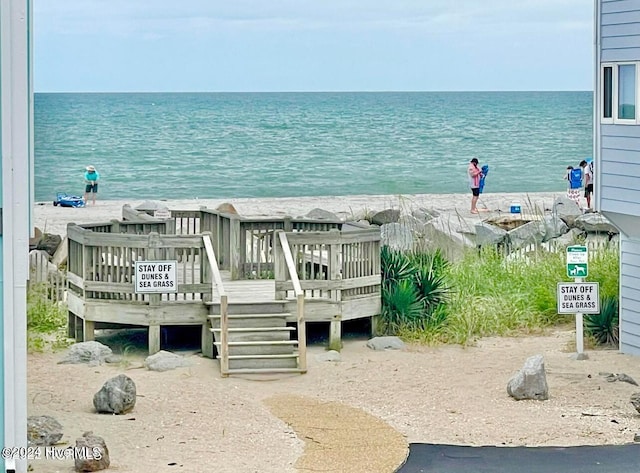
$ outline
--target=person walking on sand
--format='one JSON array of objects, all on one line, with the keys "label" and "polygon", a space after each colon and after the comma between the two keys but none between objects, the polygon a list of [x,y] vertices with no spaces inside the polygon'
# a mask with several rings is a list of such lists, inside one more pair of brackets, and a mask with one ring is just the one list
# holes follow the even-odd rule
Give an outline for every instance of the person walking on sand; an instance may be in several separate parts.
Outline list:
[{"label": "person walking on sand", "polygon": [[88,200],[90,193],[92,197],[92,205],[95,205],[96,199],[96,195],[98,191],[98,186],[99,174],[93,165],[86,166],[85,179],[85,192],[84,196],[85,206],[88,202]]},{"label": "person walking on sand", "polygon": [[594,187],[594,181],[593,162],[588,163],[585,159],[580,164],[583,170],[584,174],[584,189],[585,187],[584,195],[586,199],[586,210],[591,210],[591,197],[593,193]]},{"label": "person walking on sand", "polygon": [[469,183],[471,190],[472,194],[471,205],[471,214],[478,214],[477,203],[479,198],[480,192],[480,180],[482,176],[482,172],[478,165],[479,162],[477,158],[473,158],[470,162],[468,168]]}]

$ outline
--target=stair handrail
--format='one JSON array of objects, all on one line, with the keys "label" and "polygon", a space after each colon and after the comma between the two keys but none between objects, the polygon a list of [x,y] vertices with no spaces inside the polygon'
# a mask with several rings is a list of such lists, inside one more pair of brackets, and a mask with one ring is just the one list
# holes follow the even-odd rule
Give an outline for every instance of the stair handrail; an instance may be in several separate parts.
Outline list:
[{"label": "stair handrail", "polygon": [[203,234],[202,237],[213,280],[211,296],[213,300],[214,288],[216,288],[220,297],[220,358],[221,374],[227,377],[229,370],[228,324],[228,301],[221,276],[212,242],[209,234]]},{"label": "stair handrail", "polygon": [[301,286],[287,237],[285,231],[278,231],[279,240],[282,248],[284,257],[293,286],[294,293],[297,301],[297,318],[296,316],[298,339],[298,350],[299,368],[302,373],[306,373],[307,369],[306,352],[306,329],[304,313],[304,303],[305,299],[304,292]]}]

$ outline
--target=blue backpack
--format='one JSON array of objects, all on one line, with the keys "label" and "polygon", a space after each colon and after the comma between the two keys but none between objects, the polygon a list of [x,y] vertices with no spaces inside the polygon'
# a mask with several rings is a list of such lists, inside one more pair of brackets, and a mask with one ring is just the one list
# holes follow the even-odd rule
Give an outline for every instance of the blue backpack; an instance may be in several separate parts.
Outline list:
[{"label": "blue backpack", "polygon": [[582,187],[582,180],[583,176],[582,169],[578,167],[570,170],[568,175],[569,185],[570,189],[577,189]]}]

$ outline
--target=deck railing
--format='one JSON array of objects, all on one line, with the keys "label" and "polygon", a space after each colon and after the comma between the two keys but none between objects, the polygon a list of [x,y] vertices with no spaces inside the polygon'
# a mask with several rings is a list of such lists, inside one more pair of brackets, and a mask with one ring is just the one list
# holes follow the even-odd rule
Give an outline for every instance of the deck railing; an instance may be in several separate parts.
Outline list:
[{"label": "deck railing", "polygon": [[306,352],[306,325],[304,313],[305,295],[298,277],[295,265],[285,231],[278,232],[280,247],[293,288],[294,295],[297,302],[297,315],[296,319],[298,339],[298,367],[302,373],[306,373],[307,369]]},{"label": "deck railing", "polygon": [[[115,221],[108,230],[106,225],[99,226],[100,232],[93,231],[94,226],[81,226],[70,224],[67,228],[69,250],[67,274],[69,290],[87,299],[102,299],[132,301],[143,303],[173,302],[203,300],[209,295],[212,289],[212,282],[203,269],[209,265],[201,236],[162,234],[155,232],[147,234],[138,234],[118,231],[129,226]],[[156,294],[136,294],[134,286],[134,261],[152,261],[154,260],[177,260],[178,293]]]},{"label": "deck railing", "polygon": [[[361,296],[380,294],[381,275],[380,270],[380,231],[376,228],[342,232],[337,230],[326,232],[287,232],[286,236],[293,259],[294,268],[307,299],[322,298],[338,302],[357,298]],[[282,255],[276,254],[275,266],[276,292],[276,299],[289,299],[294,288],[292,279],[287,277],[287,269]]]}]

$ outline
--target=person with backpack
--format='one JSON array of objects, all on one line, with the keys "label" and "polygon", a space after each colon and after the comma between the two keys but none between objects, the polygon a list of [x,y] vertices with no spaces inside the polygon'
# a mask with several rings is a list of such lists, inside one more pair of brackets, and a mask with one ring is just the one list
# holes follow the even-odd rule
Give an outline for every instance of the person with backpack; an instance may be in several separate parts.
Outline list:
[{"label": "person with backpack", "polygon": [[567,197],[575,202],[580,208],[580,199],[581,195],[582,183],[583,172],[581,167],[575,168],[572,166],[568,166],[565,178],[568,182],[567,193]]},{"label": "person with backpack", "polygon": [[584,181],[585,187],[584,195],[586,199],[587,209],[591,209],[591,197],[593,193],[594,185],[594,174],[593,161],[589,162],[584,160],[579,164],[584,171]]}]

